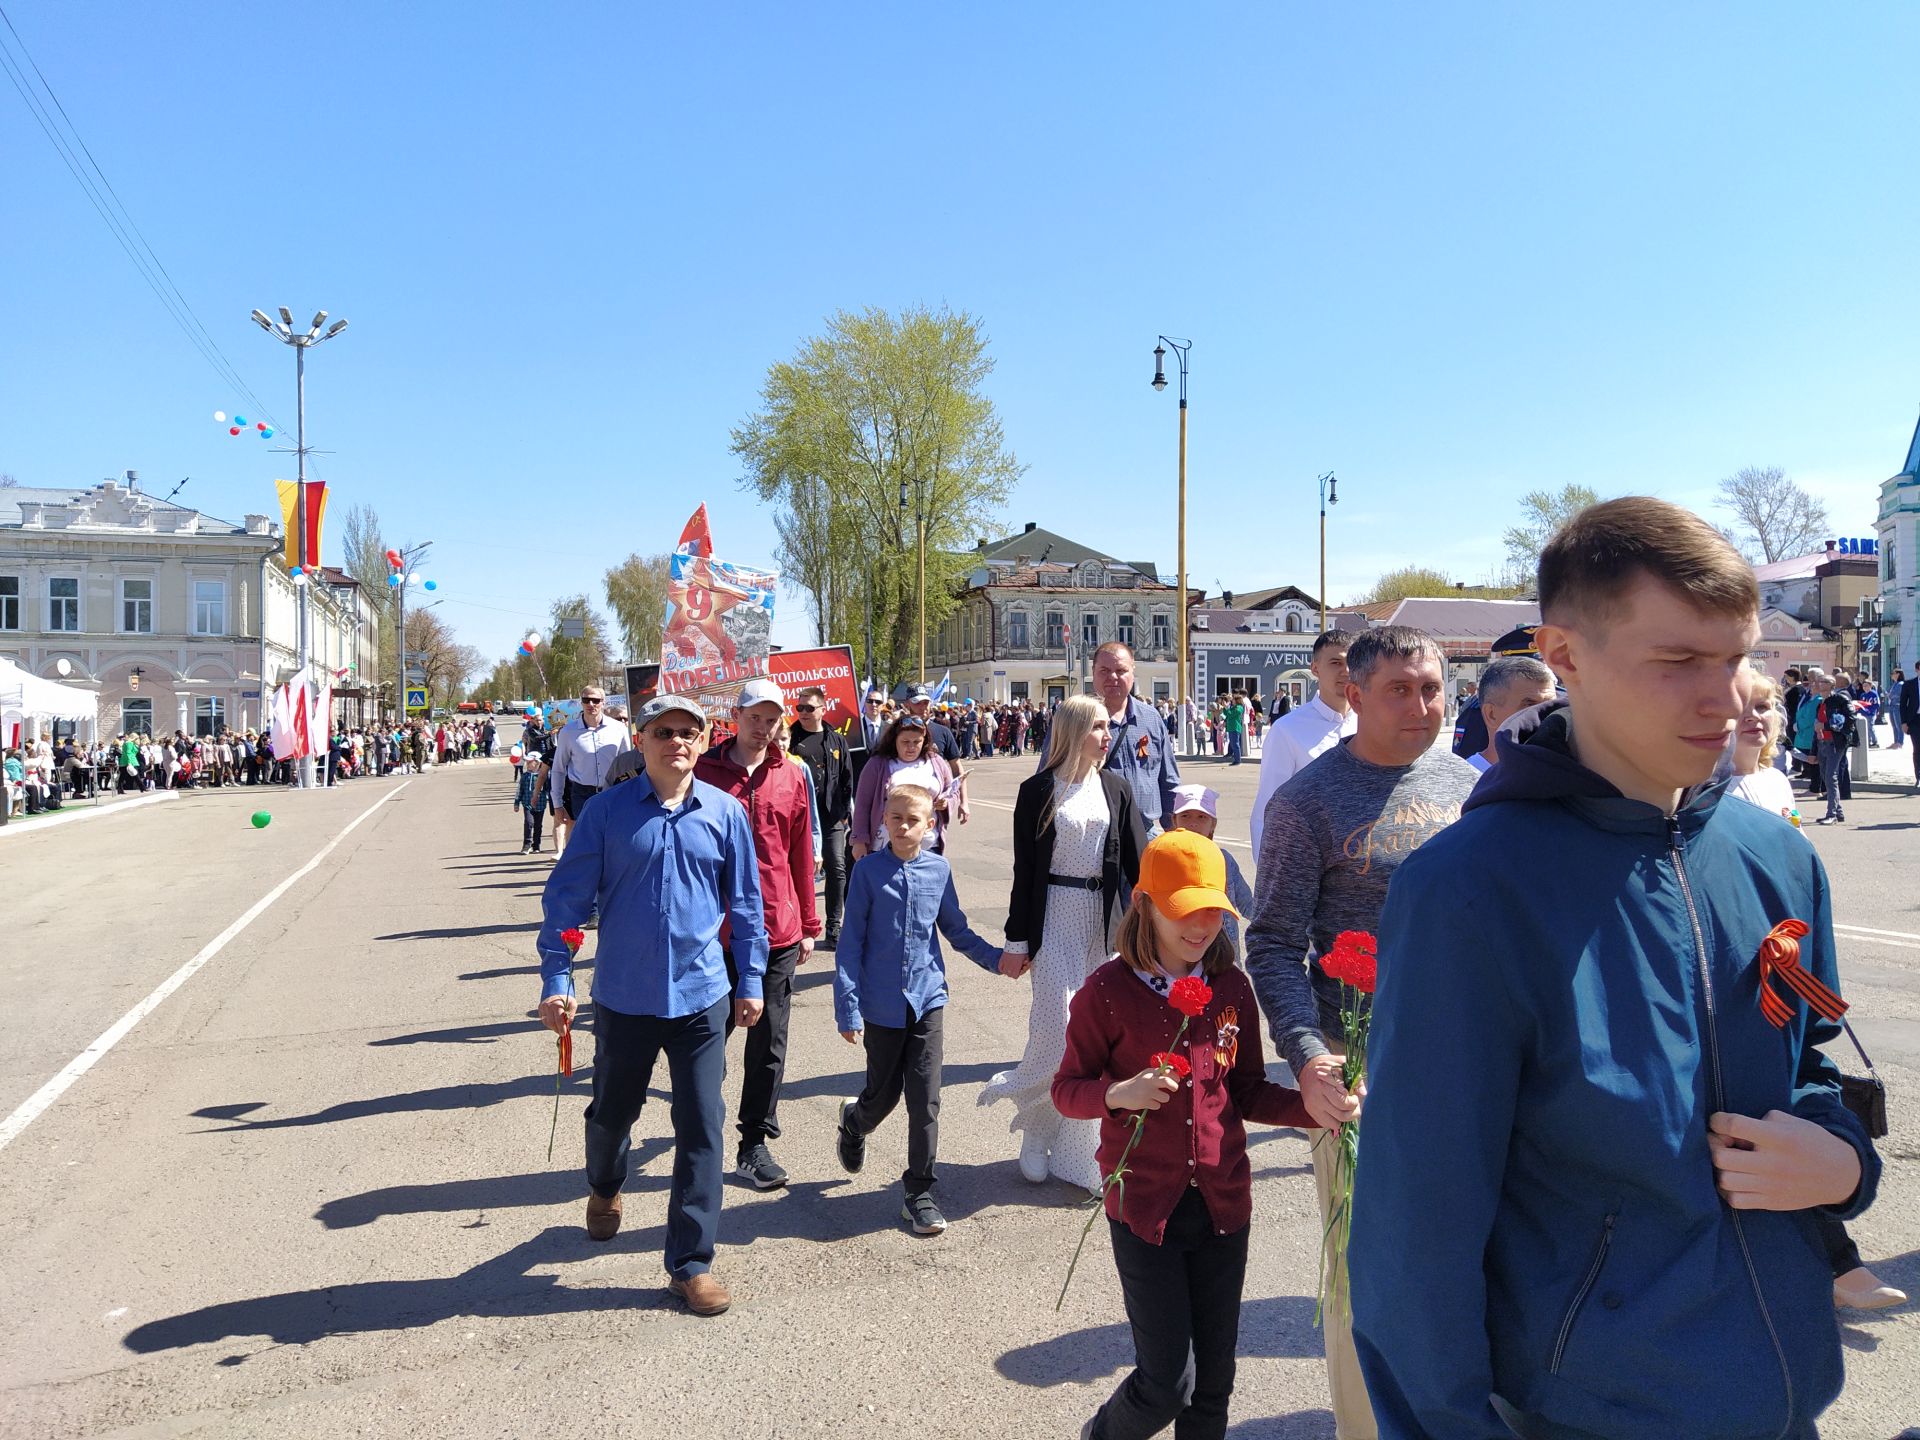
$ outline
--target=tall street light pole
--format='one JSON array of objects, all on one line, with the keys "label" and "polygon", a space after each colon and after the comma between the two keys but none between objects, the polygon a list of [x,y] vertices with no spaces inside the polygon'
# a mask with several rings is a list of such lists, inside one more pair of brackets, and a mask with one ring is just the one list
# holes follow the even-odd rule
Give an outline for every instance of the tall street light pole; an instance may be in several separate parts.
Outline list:
[{"label": "tall street light pole", "polygon": [[[349,325],[345,319],[338,320],[322,334],[328,311],[317,311],[307,333],[295,333],[289,308],[281,305],[278,309],[280,319],[277,323],[257,308],[250,316],[265,332],[294,348],[296,359],[297,412],[296,439],[297,470],[298,574],[294,577],[298,596],[297,666],[304,677],[309,663],[310,629],[311,567],[319,563],[319,556],[308,554],[308,519],[305,462],[309,449],[304,440],[304,357],[308,349],[337,335]],[[299,758],[298,787],[312,789],[315,783],[315,760],[311,753]],[[322,717],[330,729],[331,717]]]},{"label": "tall street light pole", "polygon": [[1327,472],[1319,477],[1320,506],[1319,511],[1319,588],[1320,632],[1325,633],[1327,628],[1326,549],[1327,505],[1337,503],[1337,480],[1333,472]]},{"label": "tall street light pole", "polygon": [[1154,351],[1155,371],[1151,384],[1156,391],[1164,391],[1167,381],[1164,372],[1164,359],[1169,346],[1176,353],[1179,372],[1178,449],[1178,645],[1176,699],[1181,751],[1189,750],[1191,742],[1187,703],[1189,678],[1188,590],[1186,555],[1186,467],[1188,412],[1188,356],[1192,342],[1160,335]]}]

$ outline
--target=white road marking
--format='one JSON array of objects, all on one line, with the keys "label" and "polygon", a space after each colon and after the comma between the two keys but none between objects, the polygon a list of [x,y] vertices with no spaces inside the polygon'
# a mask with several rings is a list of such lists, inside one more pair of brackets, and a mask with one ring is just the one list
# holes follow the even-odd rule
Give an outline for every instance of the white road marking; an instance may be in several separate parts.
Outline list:
[{"label": "white road marking", "polygon": [[0,1150],[6,1147],[134,1028],[300,880],[312,872],[351,832],[412,782],[407,780],[385,795],[347,825],[310,860],[280,882],[143,999],[0,1123]]},{"label": "white road marking", "polygon": [[[1005,811],[1011,813],[1015,807],[1003,803],[969,798],[969,807],[982,807]],[[1250,842],[1216,837],[1216,842],[1222,845],[1229,845],[1249,851],[1253,848]]]},{"label": "white road marking", "polygon": [[41,833],[61,825],[121,814],[156,803],[178,799],[182,791],[161,790],[132,799],[79,808],[76,802],[68,802],[59,813],[37,817],[30,822],[13,824],[0,828],[0,839]]},{"label": "white road marking", "polygon": [[1834,927],[1837,939],[1916,950],[1920,950],[1920,936],[1903,932],[1886,931],[1836,923]]}]

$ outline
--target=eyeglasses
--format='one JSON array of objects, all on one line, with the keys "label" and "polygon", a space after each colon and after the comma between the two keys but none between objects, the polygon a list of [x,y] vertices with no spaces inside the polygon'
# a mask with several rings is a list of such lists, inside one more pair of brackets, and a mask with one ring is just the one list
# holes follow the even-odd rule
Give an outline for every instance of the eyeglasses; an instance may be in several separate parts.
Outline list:
[{"label": "eyeglasses", "polygon": [[815,713],[820,707],[807,703],[800,703],[795,705],[796,713],[805,714]]},{"label": "eyeglasses", "polygon": [[655,727],[648,732],[653,739],[663,743],[676,740],[690,743],[696,741],[701,737],[702,731],[698,728]]}]

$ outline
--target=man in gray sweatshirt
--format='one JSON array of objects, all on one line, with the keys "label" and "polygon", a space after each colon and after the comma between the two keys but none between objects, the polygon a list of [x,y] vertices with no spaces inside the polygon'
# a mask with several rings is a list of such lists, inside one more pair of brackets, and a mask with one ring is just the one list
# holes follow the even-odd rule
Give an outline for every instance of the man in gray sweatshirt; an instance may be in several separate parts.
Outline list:
[{"label": "man in gray sweatshirt", "polygon": [[[1342,931],[1375,932],[1392,875],[1406,855],[1458,818],[1462,804],[1480,777],[1472,767],[1436,742],[1445,715],[1445,659],[1439,644],[1423,632],[1407,627],[1382,627],[1357,636],[1348,652],[1346,696],[1358,718],[1355,734],[1320,755],[1281,787],[1268,807],[1258,862],[1254,908],[1247,934],[1247,967],[1276,1045],[1293,1070],[1310,1114],[1330,1130],[1359,1113],[1359,1099],[1348,1092],[1340,1076],[1346,1039],[1340,1025],[1341,986],[1321,972],[1317,959]],[[1330,1381],[1338,1440],[1372,1440],[1376,1433],[1344,1306],[1329,1308],[1324,1322]],[[1312,1152],[1323,1230],[1332,1213],[1333,1145],[1316,1142]]]}]

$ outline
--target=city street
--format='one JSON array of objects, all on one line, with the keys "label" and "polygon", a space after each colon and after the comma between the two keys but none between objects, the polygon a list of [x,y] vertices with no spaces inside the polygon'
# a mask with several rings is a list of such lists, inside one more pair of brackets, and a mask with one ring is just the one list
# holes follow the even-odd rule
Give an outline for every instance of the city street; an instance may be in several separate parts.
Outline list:
[{"label": "city street", "polygon": [[[474,1436],[710,1431],[734,1437],[1071,1436],[1131,1361],[1131,1344],[1103,1228],[1097,1228],[1062,1311],[1053,1307],[1084,1213],[1069,1187],[1021,1180],[1006,1111],[977,1108],[980,1085],[1020,1054],[1027,987],[954,961],[938,1198],[952,1226],[941,1238],[917,1239],[898,1220],[904,1115],[874,1134],[863,1174],[847,1177],[833,1155],[836,1102],[857,1091],[864,1062],[833,1029],[829,953],[802,971],[776,1155],[794,1176],[789,1190],[765,1195],[729,1181],[717,1270],[734,1288],[735,1308],[717,1321],[692,1318],[666,1295],[660,1255],[669,1162],[664,1103],[641,1116],[622,1232],[606,1246],[584,1238],[580,1121],[588,1064],[564,1086],[556,1153],[547,1161],[556,1047],[533,1020],[540,887],[551,856],[523,857],[508,765],[482,762],[311,793],[228,788],[7,839],[6,946],[0,952],[0,1116],[35,1113],[0,1132],[0,1425],[5,1436]],[[1920,1285],[1920,796],[1863,789],[1844,827],[1811,832],[1833,876],[1845,993],[1892,1096],[1880,1204],[1853,1228],[1867,1261],[1911,1293]],[[1313,1299],[1318,1233],[1306,1147],[1297,1131],[1255,1131],[1255,1226],[1241,1335],[1234,1440],[1321,1440],[1332,1435]],[[1843,1319],[1850,1384],[1822,1427],[1829,1440],[1883,1440],[1920,1421],[1920,1308]],[[983,762],[972,824],[952,832],[950,852],[973,926],[997,937],[1006,912],[1011,805],[1031,757]],[[1201,761],[1188,772],[1223,791],[1221,834],[1252,878],[1246,823],[1258,769]],[[147,1000],[152,1009],[121,1037],[102,1033]]]}]

